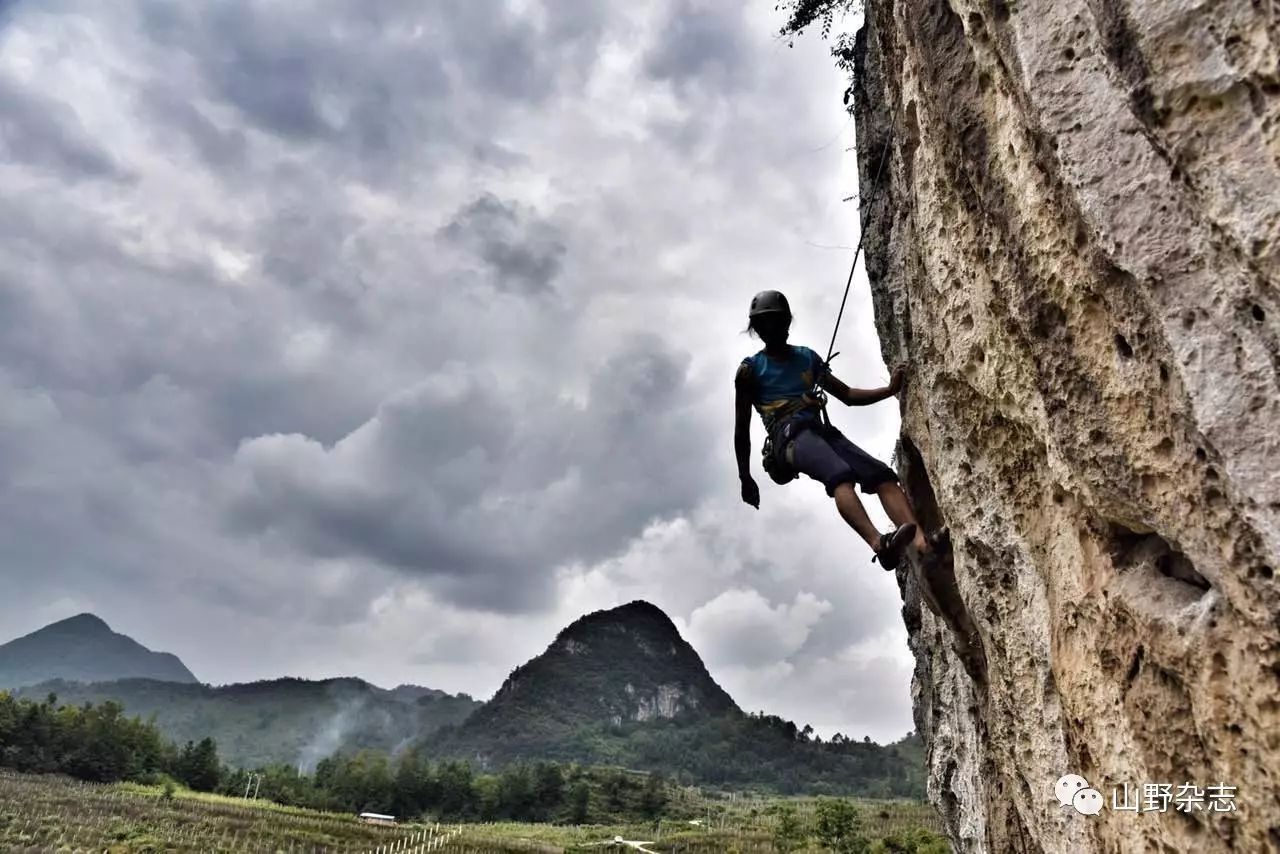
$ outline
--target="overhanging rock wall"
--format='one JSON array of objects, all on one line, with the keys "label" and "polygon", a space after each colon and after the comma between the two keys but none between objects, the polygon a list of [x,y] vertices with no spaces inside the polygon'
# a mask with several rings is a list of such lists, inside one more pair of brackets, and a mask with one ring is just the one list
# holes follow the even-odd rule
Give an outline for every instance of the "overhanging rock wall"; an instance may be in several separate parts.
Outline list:
[{"label": "overhanging rock wall", "polygon": [[[1280,412],[1280,75],[1280,15],[1274,2],[1154,0],[868,0],[855,89],[869,271],[885,360],[912,362],[898,465],[925,518],[949,525],[954,545],[954,584],[936,567],[922,588],[917,570],[900,572],[913,651],[917,726],[929,743],[929,789],[960,851],[1280,851]],[[1112,812],[1111,792],[1147,783],[1235,786],[1234,811]],[[1069,771],[1083,776],[1104,796],[1105,811],[1090,817],[1058,804],[1052,784]],[[879,192],[871,188],[886,151]]]}]

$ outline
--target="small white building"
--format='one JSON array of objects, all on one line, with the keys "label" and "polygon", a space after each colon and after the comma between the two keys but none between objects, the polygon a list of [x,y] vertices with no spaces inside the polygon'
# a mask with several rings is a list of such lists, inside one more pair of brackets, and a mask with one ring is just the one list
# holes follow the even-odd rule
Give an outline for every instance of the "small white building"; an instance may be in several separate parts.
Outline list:
[{"label": "small white building", "polygon": [[383,825],[396,825],[396,820],[394,816],[380,814],[369,812],[363,812],[359,814],[359,820],[365,823]]}]

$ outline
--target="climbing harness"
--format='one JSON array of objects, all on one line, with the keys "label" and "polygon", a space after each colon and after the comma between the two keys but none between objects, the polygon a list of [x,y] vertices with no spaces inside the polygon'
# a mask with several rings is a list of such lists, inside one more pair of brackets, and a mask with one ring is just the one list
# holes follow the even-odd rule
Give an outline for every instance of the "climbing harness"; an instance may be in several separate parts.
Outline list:
[{"label": "climbing harness", "polygon": [[[774,482],[783,485],[799,476],[793,464],[793,440],[798,433],[809,426],[798,422],[792,418],[787,418],[766,436],[762,450],[763,455],[762,466]],[[840,353],[833,352],[834,346],[865,236],[865,228],[861,230],[826,356],[821,363],[809,394],[818,408],[822,425],[826,428],[831,428],[826,406],[828,397],[821,384],[825,374],[829,373],[830,362]],[[886,143],[881,155],[867,200],[869,205],[874,200],[880,186],[880,178],[891,146]]]},{"label": "climbing harness", "polygon": [[762,467],[775,483],[784,485],[799,476],[793,464],[793,448],[792,441],[798,433],[799,424],[792,418],[787,418],[767,435],[764,441],[762,451]]}]

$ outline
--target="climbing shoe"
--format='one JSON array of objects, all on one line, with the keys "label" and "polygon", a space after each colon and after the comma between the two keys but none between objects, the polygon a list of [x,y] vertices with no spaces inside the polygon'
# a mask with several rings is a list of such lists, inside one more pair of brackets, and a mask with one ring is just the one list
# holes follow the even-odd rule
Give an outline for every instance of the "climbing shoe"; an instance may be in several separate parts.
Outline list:
[{"label": "climbing shoe", "polygon": [[879,544],[871,561],[880,563],[883,569],[890,572],[898,567],[903,551],[914,539],[917,526],[913,523],[906,523],[897,528],[894,532],[880,535]]},{"label": "climbing shoe", "polygon": [[934,554],[942,554],[950,550],[951,546],[951,542],[949,529],[944,526],[930,533],[927,538],[931,548]]}]

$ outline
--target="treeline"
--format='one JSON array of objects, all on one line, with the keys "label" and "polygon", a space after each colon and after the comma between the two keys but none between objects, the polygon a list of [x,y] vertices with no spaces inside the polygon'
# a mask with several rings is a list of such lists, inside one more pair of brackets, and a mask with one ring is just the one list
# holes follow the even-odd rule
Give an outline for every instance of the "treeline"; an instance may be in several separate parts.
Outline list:
[{"label": "treeline", "polygon": [[[549,762],[515,763],[496,773],[478,773],[469,762],[450,760],[433,762],[412,750],[392,761],[383,753],[363,751],[326,758],[319,763],[313,775],[302,775],[289,766],[276,765],[254,772],[238,771],[230,774],[223,787],[227,794],[243,794],[247,786],[256,787],[259,795],[284,804],[340,811],[376,811],[404,817],[425,816],[446,821],[511,821],[579,823],[657,818],[666,806],[667,784],[661,775],[640,776],[617,770]],[[250,781],[253,773],[260,774],[262,779]]]},{"label": "treeline", "polygon": [[109,701],[97,705],[59,706],[55,694],[39,702],[0,692],[0,766],[27,773],[59,773],[94,782],[130,781],[156,785],[172,781],[193,789],[241,797],[248,792],[283,804],[335,811],[376,811],[408,818],[424,816],[446,821],[505,820],[578,823],[658,817],[666,805],[666,785],[660,774],[641,777],[620,771],[543,762],[510,764],[499,773],[478,774],[467,761],[431,761],[412,749],[393,761],[384,753],[372,751],[337,755],[320,761],[313,775],[300,774],[293,766],[278,764],[250,771],[230,769],[220,762],[215,742],[208,738],[179,747],[164,739],[152,723],[125,717],[120,704]]},{"label": "treeline", "polygon": [[15,699],[8,692],[0,692],[0,766],[28,773],[61,773],[88,781],[103,782],[132,781],[155,782],[165,775],[193,789],[212,791],[225,773],[218,762],[215,743],[209,739],[179,747],[164,739],[152,724],[124,716],[122,705],[109,701],[98,705],[58,706],[56,696],[51,694],[42,702]]},{"label": "treeline", "polygon": [[924,797],[923,757],[917,737],[887,746],[842,737],[824,742],[812,736],[812,731],[772,715],[729,714],[694,720],[673,719],[582,725],[558,735],[531,726],[484,733],[483,739],[453,740],[454,728],[446,727],[426,739],[426,747],[436,755],[465,756],[483,752],[497,768],[524,757],[591,765],[613,763],[636,769],[666,773],[678,784],[764,789],[784,794],[846,795],[852,793],[871,798]]}]

